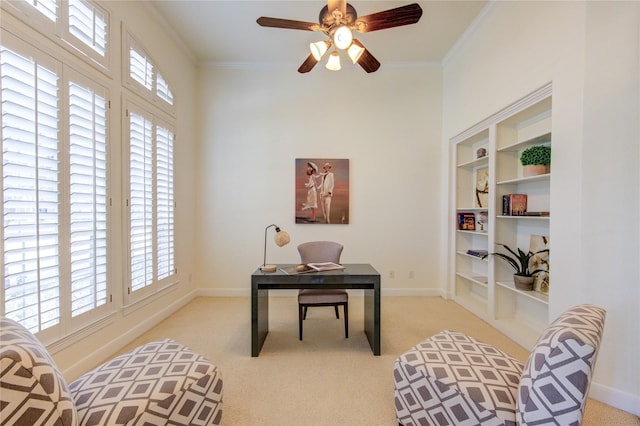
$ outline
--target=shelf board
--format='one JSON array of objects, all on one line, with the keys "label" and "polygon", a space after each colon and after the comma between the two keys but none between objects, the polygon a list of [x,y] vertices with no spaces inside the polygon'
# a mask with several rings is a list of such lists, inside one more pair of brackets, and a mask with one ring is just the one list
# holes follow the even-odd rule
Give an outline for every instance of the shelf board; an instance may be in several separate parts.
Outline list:
[{"label": "shelf board", "polygon": [[524,216],[504,215],[500,215],[495,217],[498,219],[503,219],[534,220],[549,220],[551,216]]},{"label": "shelf board", "polygon": [[528,325],[511,318],[496,319],[492,323],[495,327],[517,343],[528,350],[532,350],[543,331],[534,328]]},{"label": "shelf board", "polygon": [[[488,277],[484,276],[471,276],[460,273],[456,273],[456,275],[473,283],[481,286],[486,287],[488,286]],[[471,256],[474,257],[476,256]]]},{"label": "shelf board", "polygon": [[477,231],[461,230],[457,230],[457,232],[461,233],[478,235],[482,235],[487,236],[489,232],[485,231]]},{"label": "shelf board", "polygon": [[471,255],[463,251],[457,251],[456,253],[459,255],[467,257],[474,259],[483,261],[488,262],[488,258],[483,258],[479,256]]},{"label": "shelf board", "polygon": [[496,185],[508,185],[528,183],[534,182],[538,182],[550,180],[551,173],[546,174],[531,176],[523,177],[496,182]]},{"label": "shelf board", "polygon": [[519,141],[510,145],[497,149],[498,152],[503,152],[518,151],[523,149],[529,146],[538,144],[547,143],[551,141],[552,136],[551,132],[546,132],[539,135],[525,140]]},{"label": "shelf board", "polygon": [[487,312],[488,310],[487,300],[481,298],[475,295],[454,295],[454,300],[459,304],[476,315],[482,318],[487,318],[488,314]]},{"label": "shelf board", "polygon": [[543,293],[536,291],[526,291],[520,290],[515,288],[514,284],[511,282],[496,281],[496,284],[501,287],[517,293],[538,302],[545,304],[549,304],[549,298],[548,294]]},{"label": "shelf board", "polygon": [[461,207],[456,209],[458,213],[459,212],[470,212],[483,211],[487,211],[488,213],[488,207],[475,207],[463,208]]},{"label": "shelf board", "polygon": [[488,164],[488,160],[489,156],[487,154],[486,156],[469,161],[464,163],[458,164],[457,168],[473,168],[477,166]]}]

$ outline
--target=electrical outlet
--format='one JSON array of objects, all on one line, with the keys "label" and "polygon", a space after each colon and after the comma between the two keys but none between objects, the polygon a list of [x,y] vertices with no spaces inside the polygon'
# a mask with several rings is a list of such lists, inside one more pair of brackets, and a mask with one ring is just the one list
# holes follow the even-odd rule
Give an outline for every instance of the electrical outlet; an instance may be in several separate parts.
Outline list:
[{"label": "electrical outlet", "polygon": [[391,270],[390,272],[389,270],[389,278],[391,278],[391,279],[395,278],[395,271]]},{"label": "electrical outlet", "polygon": [[409,271],[408,276],[409,279],[413,279],[414,277],[414,271]]}]

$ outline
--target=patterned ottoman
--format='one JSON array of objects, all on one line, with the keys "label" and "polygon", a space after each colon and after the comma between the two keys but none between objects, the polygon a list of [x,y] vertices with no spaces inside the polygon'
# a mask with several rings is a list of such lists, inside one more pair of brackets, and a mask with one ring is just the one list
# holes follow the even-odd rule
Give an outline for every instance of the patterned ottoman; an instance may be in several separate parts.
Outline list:
[{"label": "patterned ottoman", "polygon": [[394,367],[395,405],[398,422],[403,425],[478,425],[555,424],[580,425],[604,326],[605,310],[592,305],[579,305],[568,310],[555,320],[540,337],[525,365],[499,350],[461,333],[446,331],[437,334],[407,351],[396,360]]},{"label": "patterned ottoman", "polygon": [[1,340],[0,415],[4,424],[54,425],[217,425],[221,423],[222,409],[222,377],[217,367],[200,355],[170,339],[149,343],[107,362],[79,378],[68,386],[45,348],[36,337],[18,323],[5,318],[0,318],[0,336]]}]

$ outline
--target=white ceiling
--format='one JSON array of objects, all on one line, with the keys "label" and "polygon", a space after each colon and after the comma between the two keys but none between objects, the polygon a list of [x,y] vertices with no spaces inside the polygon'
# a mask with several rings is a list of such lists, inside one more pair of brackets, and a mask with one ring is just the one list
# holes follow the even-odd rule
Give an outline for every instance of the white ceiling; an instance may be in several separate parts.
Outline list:
[{"label": "white ceiling", "polygon": [[[260,27],[255,20],[261,16],[290,19],[317,23],[320,10],[326,3],[321,0],[274,1],[270,0],[154,0],[147,3],[164,19],[198,64],[291,64],[296,67],[309,55],[308,46],[310,42],[324,39],[323,33],[318,32]],[[356,33],[357,37],[382,64],[403,63],[440,63],[452,47],[487,4],[485,0],[449,0],[445,1],[418,1],[423,10],[423,15],[417,24],[361,34]],[[356,9],[359,17],[412,3],[412,0],[351,0],[350,4]]]}]

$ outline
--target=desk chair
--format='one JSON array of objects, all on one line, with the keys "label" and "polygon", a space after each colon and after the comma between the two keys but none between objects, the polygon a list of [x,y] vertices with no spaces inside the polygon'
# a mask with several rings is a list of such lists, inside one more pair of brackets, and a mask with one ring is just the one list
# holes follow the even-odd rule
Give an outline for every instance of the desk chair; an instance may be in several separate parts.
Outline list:
[{"label": "desk chair", "polygon": [[[345,338],[348,338],[348,295],[347,291],[342,289],[328,290],[303,289],[299,291],[298,297],[299,311],[299,339],[303,341],[303,322],[306,318],[308,307],[317,306],[334,306],[336,318],[339,318],[338,306],[342,305],[344,310],[345,332]],[[302,264],[325,262],[329,262],[340,263],[340,257],[344,246],[336,242],[326,241],[314,241],[300,244],[298,248]]]}]

